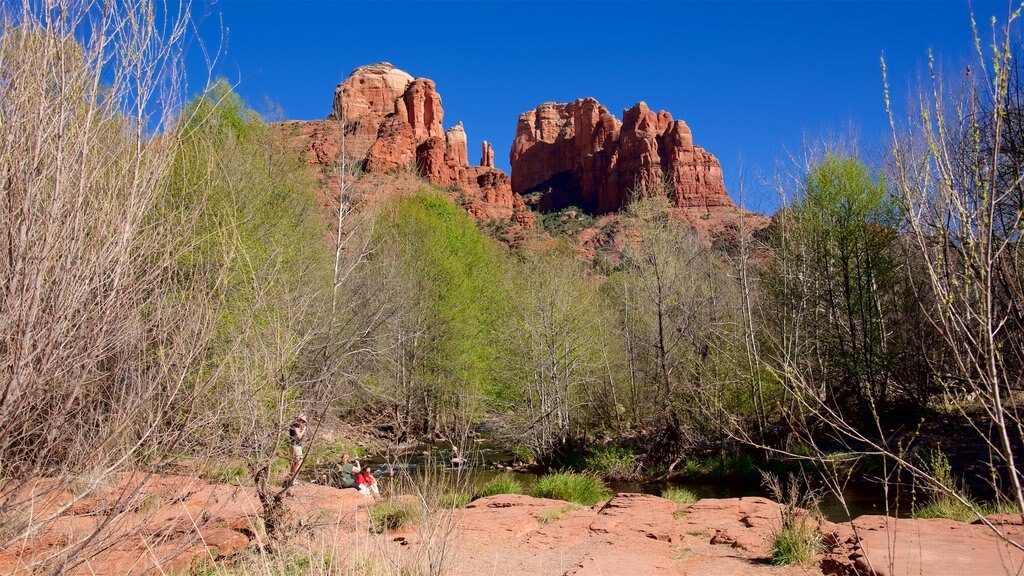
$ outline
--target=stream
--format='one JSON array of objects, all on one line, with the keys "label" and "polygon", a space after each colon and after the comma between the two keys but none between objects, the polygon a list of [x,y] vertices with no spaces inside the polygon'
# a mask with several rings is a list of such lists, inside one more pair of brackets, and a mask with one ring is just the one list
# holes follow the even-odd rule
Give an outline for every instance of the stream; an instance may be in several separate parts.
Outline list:
[{"label": "stream", "polygon": [[[529,492],[540,476],[531,472],[515,471],[510,469],[515,456],[510,452],[480,443],[465,455],[465,462],[459,467],[450,464],[457,455],[448,445],[423,444],[406,447],[400,456],[385,458],[370,456],[360,459],[373,468],[373,474],[385,484],[408,473],[413,475],[428,472],[438,474],[436,481],[447,486],[460,487],[469,492],[501,475],[510,474],[523,485],[525,494]],[[658,481],[641,479],[632,481],[606,481],[607,486],[615,493],[631,492],[659,495],[669,487],[687,488],[700,498],[730,498],[756,496],[771,497],[765,487],[758,482],[747,479],[719,482],[678,480]],[[843,492],[842,500],[830,492],[826,492],[819,506],[821,513],[832,522],[844,522],[862,515],[887,513],[881,486],[858,482],[850,485]],[[903,517],[909,516],[910,507],[902,504],[897,511],[889,510],[888,515]]]}]

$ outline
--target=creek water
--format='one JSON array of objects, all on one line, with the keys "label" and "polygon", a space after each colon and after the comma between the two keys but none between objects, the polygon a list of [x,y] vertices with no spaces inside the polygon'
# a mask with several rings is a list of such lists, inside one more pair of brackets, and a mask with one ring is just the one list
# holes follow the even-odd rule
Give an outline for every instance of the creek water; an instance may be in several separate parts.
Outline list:
[{"label": "creek water", "polygon": [[[515,457],[512,453],[482,443],[459,455],[449,447],[426,444],[406,447],[401,455],[385,459],[368,457],[362,460],[374,470],[374,475],[386,482],[407,472],[416,474],[429,469],[434,480],[447,486],[459,486],[469,491],[503,475],[510,475],[520,482],[528,494],[540,476],[530,472],[510,470]],[[754,479],[737,478],[725,481],[691,481],[683,480],[661,481],[643,480],[606,482],[614,494],[627,492],[659,495],[666,489],[672,487],[686,488],[701,498],[728,498],[757,496],[770,497],[766,488]],[[842,522],[867,514],[884,514],[906,516],[910,506],[891,507],[887,512],[881,486],[864,482],[850,485],[843,490],[841,497],[826,491],[819,505],[820,511],[829,521]],[[462,457],[465,461],[459,466],[451,466],[452,459]]]}]

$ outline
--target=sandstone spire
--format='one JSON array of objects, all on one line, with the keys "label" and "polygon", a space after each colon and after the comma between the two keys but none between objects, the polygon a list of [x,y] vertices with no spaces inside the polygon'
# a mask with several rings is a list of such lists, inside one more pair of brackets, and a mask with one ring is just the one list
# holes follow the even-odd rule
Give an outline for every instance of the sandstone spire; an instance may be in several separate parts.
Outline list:
[{"label": "sandstone spire", "polygon": [[480,166],[494,168],[494,156],[493,147],[485,139],[482,143],[482,152],[480,162]]}]

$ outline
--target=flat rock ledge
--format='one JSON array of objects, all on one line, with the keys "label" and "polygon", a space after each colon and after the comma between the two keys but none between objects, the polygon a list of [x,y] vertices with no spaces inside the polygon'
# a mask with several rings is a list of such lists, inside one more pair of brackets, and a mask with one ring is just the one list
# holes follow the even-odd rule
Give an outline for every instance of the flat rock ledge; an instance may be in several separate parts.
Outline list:
[{"label": "flat rock ledge", "polygon": [[[323,554],[354,566],[373,558],[395,565],[414,563],[426,549],[445,550],[445,573],[455,575],[500,574],[530,574],[558,576],[664,574],[720,576],[825,574],[847,576],[875,576],[966,574],[981,576],[1020,573],[1024,554],[1004,542],[989,526],[941,520],[897,519],[884,516],[863,516],[848,524],[821,523],[828,550],[807,566],[771,567],[771,535],[780,518],[780,505],[765,498],[704,499],[685,506],[651,495],[624,493],[588,508],[560,501],[519,495],[502,495],[478,499],[462,509],[436,511],[408,527],[378,536],[368,531],[368,500],[353,490],[303,484],[291,489],[285,501],[288,521],[286,547],[294,551]],[[188,476],[155,476],[139,487],[140,475],[123,475],[101,496],[82,498],[46,479],[0,489],[30,501],[34,518],[53,517],[43,528],[0,551],[0,574],[32,574],[49,568],[104,521],[109,523],[106,535],[90,542],[79,559],[64,568],[67,574],[186,574],[206,560],[225,559],[268,544],[259,519],[259,502],[253,488],[213,484]],[[1017,541],[1024,539],[1024,524],[1019,516],[990,517],[991,525]]]}]

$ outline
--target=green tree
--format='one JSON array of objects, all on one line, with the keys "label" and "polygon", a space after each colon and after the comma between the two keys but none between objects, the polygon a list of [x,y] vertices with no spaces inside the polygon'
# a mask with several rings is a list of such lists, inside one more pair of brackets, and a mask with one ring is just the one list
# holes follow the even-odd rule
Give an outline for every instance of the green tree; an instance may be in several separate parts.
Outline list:
[{"label": "green tree", "polygon": [[423,192],[395,200],[383,208],[377,219],[376,233],[380,241],[375,258],[381,275],[377,292],[387,315],[373,347],[384,352],[375,356],[370,376],[363,379],[364,390],[369,396],[369,402],[390,412],[400,438],[461,427],[481,414],[483,397],[494,392],[493,363],[497,353],[494,331],[505,302],[501,292],[504,255],[501,248],[482,234],[467,214],[441,194]]},{"label": "green tree", "polygon": [[791,208],[778,213],[769,242],[775,254],[764,273],[764,286],[771,303],[768,315],[768,329],[777,335],[777,358],[800,364],[798,371],[814,380],[818,396],[827,400],[842,412],[848,406],[860,417],[868,417],[889,401],[893,377],[899,369],[905,348],[896,334],[902,309],[901,270],[897,249],[899,210],[888,194],[886,183],[855,158],[830,155],[809,170],[802,183],[801,193]]},{"label": "green tree", "polygon": [[508,386],[499,404],[515,443],[526,446],[540,462],[551,463],[567,449],[574,449],[586,435],[589,410],[592,406],[590,391],[597,388],[605,375],[603,355],[601,315],[596,282],[588,278],[584,267],[570,247],[563,245],[553,250],[530,255],[516,266],[509,292],[515,295],[516,305],[505,320],[501,333],[502,351],[502,376]]},{"label": "green tree", "polygon": [[[313,183],[306,177],[305,167],[278,149],[271,131],[223,81],[186,107],[186,121],[172,167],[170,185],[157,218],[197,222],[178,237],[178,298],[208,298],[207,323],[214,335],[204,354],[203,371],[218,383],[206,402],[218,432],[197,438],[211,453],[247,461],[258,486],[268,526],[272,531],[280,511],[280,494],[270,493],[270,473],[285,425],[302,404],[330,397],[330,383],[317,376],[313,352],[326,324],[333,259],[323,239],[328,230],[317,209]],[[308,382],[318,382],[318,387],[303,386]]]}]

